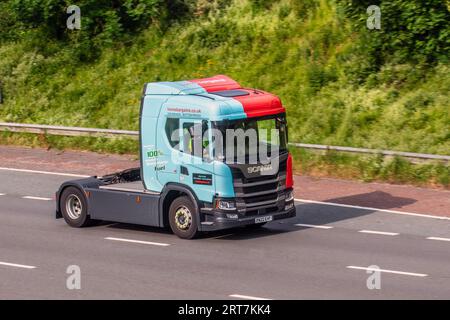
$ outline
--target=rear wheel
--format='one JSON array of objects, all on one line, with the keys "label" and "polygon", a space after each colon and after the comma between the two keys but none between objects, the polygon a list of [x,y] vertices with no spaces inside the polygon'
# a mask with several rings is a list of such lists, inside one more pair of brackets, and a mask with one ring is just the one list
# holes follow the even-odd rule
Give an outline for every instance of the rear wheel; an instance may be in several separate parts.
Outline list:
[{"label": "rear wheel", "polygon": [[169,220],[170,226],[173,232],[179,237],[185,239],[192,239],[198,235],[198,228],[199,224],[195,207],[190,198],[186,196],[182,196],[174,200],[170,206],[169,211]]},{"label": "rear wheel", "polygon": [[91,220],[87,213],[87,201],[83,192],[75,187],[69,187],[63,190],[60,200],[60,206],[63,217],[67,224],[73,227],[83,227],[87,226],[91,224]]}]

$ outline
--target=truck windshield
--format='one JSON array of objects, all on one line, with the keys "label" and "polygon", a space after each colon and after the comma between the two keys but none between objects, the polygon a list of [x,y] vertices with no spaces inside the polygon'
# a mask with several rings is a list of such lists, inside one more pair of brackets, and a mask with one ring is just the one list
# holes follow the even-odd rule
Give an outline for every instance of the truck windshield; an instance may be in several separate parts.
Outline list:
[{"label": "truck windshield", "polygon": [[214,131],[213,142],[213,157],[218,160],[230,162],[245,159],[245,161],[253,160],[260,161],[262,157],[268,157],[275,156],[275,153],[283,153],[287,152],[287,126],[284,114],[268,117],[221,121],[212,123],[213,133]]}]

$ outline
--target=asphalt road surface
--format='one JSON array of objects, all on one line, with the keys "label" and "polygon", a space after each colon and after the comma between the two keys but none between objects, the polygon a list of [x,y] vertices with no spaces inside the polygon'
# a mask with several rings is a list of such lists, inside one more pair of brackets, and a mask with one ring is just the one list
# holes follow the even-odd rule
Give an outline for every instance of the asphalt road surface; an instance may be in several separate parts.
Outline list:
[{"label": "asphalt road surface", "polygon": [[[61,219],[55,221],[53,195],[61,182],[72,178],[67,176],[0,170],[0,299],[260,299],[450,299],[450,219],[398,214],[374,210],[313,203],[297,202],[297,217],[280,222],[275,221],[260,230],[252,231],[241,229],[209,234],[195,240],[182,240],[164,230],[123,224],[109,223],[83,229],[72,229]],[[79,266],[81,271],[81,290],[69,290],[66,285],[68,277],[67,268],[72,265]],[[380,277],[381,289],[368,290],[367,280],[372,274],[373,265],[381,268]]]}]

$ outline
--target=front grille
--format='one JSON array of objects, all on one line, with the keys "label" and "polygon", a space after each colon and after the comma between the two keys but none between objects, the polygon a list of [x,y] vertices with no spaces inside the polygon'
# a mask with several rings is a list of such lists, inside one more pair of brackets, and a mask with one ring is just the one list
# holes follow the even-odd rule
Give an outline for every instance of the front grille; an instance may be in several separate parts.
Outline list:
[{"label": "front grille", "polygon": [[231,168],[233,177],[237,208],[240,212],[247,216],[259,215],[277,211],[280,208],[284,205],[284,198],[282,198],[280,202],[280,195],[285,191],[286,169],[286,160],[282,160],[280,164],[278,173],[274,175],[263,175],[252,178],[246,178],[241,169],[235,167]]},{"label": "front grille", "polygon": [[244,197],[243,200],[247,205],[257,205],[261,203],[262,202],[272,201],[276,201],[278,197],[278,194],[275,188],[275,191],[272,191],[270,194],[258,196]]},{"label": "front grille", "polygon": [[243,187],[242,189],[244,194],[246,194],[254,192],[261,192],[269,190],[275,190],[278,186],[279,182],[278,181],[270,183],[270,182],[264,184],[258,185],[256,185],[252,187]]}]

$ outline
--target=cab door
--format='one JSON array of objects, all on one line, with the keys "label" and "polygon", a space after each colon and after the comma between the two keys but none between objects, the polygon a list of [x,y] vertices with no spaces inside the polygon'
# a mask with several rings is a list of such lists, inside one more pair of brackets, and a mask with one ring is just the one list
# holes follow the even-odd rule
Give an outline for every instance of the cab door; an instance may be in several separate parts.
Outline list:
[{"label": "cab door", "polygon": [[211,155],[212,146],[209,142],[210,140],[209,121],[198,119],[180,119],[180,151],[179,178],[179,182],[193,189],[200,201],[212,202],[215,193],[214,180],[214,167]]},{"label": "cab door", "polygon": [[156,162],[154,168],[158,181],[161,186],[161,189],[168,183],[174,182],[179,183],[179,131],[180,121],[179,117],[167,116],[165,117],[160,117],[158,121],[157,134],[157,147],[155,151],[157,153],[155,158]]}]

